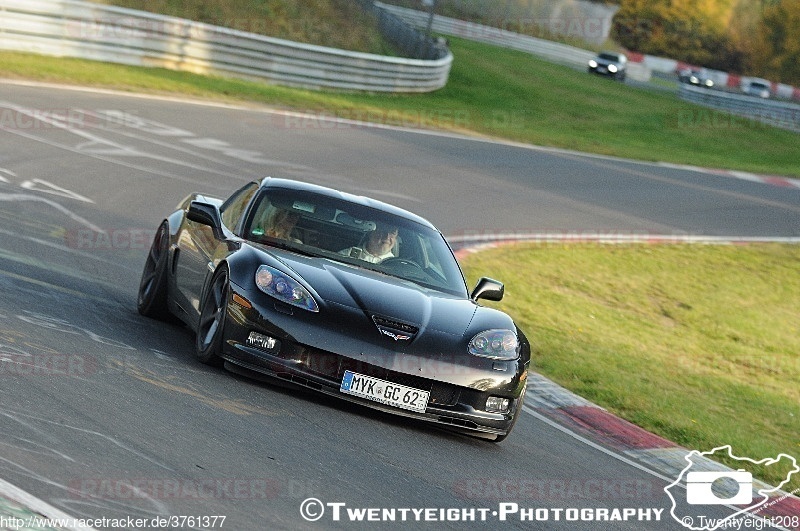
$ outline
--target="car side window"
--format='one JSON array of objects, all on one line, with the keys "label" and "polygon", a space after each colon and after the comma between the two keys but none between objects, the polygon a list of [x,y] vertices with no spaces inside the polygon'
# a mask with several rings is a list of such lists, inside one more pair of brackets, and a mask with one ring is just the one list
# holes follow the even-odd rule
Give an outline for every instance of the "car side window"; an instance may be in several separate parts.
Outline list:
[{"label": "car side window", "polygon": [[222,223],[231,231],[235,230],[251,199],[259,187],[257,183],[250,183],[236,192],[220,207]]}]

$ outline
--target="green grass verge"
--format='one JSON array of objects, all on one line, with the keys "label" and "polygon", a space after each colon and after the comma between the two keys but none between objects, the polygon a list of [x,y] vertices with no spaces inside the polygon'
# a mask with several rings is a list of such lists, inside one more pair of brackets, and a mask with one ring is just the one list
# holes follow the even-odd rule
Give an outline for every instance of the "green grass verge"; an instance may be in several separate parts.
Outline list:
[{"label": "green grass verge", "polygon": [[0,76],[91,85],[127,90],[185,94],[198,97],[261,103],[395,124],[445,129],[536,144],[644,160],[672,162],[800,177],[800,143],[796,134],[681,102],[674,94],[628,86],[536,59],[528,54],[452,38],[451,45],[455,58],[448,86],[434,93],[417,95],[361,94],[287,89],[255,82],[226,79],[158,69],[146,69],[68,59],[56,59],[5,52],[0,54]]},{"label": "green grass verge", "polygon": [[[691,449],[708,450],[730,443],[736,455],[757,458],[773,457],[782,452],[800,458],[800,275],[800,246],[763,244],[743,246],[705,245],[664,245],[520,244],[469,255],[461,262],[472,284],[482,275],[490,275],[506,283],[506,298],[498,306],[513,316],[532,342],[534,370],[633,423]],[[784,478],[787,471],[764,470],[761,476],[774,484]],[[796,477],[792,488],[800,487],[800,478]]]}]

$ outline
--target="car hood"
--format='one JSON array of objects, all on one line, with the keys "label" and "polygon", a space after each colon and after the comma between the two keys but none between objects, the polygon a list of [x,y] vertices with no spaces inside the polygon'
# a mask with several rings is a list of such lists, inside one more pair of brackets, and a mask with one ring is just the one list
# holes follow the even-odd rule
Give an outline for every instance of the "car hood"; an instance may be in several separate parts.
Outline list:
[{"label": "car hood", "polygon": [[361,313],[373,323],[377,322],[387,329],[402,332],[406,325],[417,328],[417,332],[434,331],[461,337],[467,332],[479,306],[473,301],[422,287],[412,282],[355,266],[326,259],[311,258],[289,252],[270,252],[272,256],[280,261],[283,269],[293,273],[305,282],[325,310],[332,311],[350,309]]},{"label": "car hood", "polygon": [[[268,315],[266,327],[289,335],[294,343],[322,352],[332,352],[350,359],[353,363],[381,367],[388,370],[478,389],[508,385],[512,385],[520,363],[527,364],[527,358],[515,361],[501,362],[468,354],[468,343],[475,334],[488,329],[517,329],[510,317],[496,309],[484,307],[467,298],[430,290],[407,281],[326,258],[310,257],[265,246],[260,257],[251,259],[276,267],[293,276],[307,287],[319,304],[319,312],[294,311],[265,298],[262,309]],[[250,281],[242,279],[243,285]]]}]

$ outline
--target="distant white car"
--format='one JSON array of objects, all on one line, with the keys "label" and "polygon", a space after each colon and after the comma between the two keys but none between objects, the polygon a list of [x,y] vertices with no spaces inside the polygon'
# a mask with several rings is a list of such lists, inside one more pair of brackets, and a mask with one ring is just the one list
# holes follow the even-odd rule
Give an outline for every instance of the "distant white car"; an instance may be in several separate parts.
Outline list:
[{"label": "distant white car", "polygon": [[627,58],[625,54],[613,52],[604,51],[588,62],[588,72],[596,74],[608,76],[621,81],[625,80],[627,72]]},{"label": "distant white car", "polygon": [[696,70],[692,69],[684,69],[679,72],[679,82],[686,83],[707,88],[714,88],[714,81],[709,76],[705,69]]},{"label": "distant white car", "polygon": [[772,94],[771,85],[768,81],[764,80],[752,80],[743,88],[743,92],[746,94],[763,98],[770,98]]}]

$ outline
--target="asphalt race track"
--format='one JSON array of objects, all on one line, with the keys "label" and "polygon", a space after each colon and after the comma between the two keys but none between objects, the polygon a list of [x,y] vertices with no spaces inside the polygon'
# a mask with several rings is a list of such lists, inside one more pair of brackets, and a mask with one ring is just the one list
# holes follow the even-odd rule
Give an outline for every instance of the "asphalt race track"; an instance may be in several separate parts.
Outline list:
[{"label": "asphalt race track", "polygon": [[[537,529],[676,529],[663,488],[674,478],[661,478],[588,445],[530,415],[524,415],[509,440],[496,444],[442,431],[347,404],[255,382],[198,364],[192,357],[193,337],[183,328],[139,317],[135,308],[136,289],[152,234],[161,219],[193,190],[222,198],[249,180],[267,175],[303,179],[389,201],[427,217],[447,235],[541,232],[783,237],[800,237],[800,190],[664,167],[447,136],[329,122],[317,117],[2,83],[0,93],[0,477],[74,517],[226,516],[223,529],[245,530],[352,527],[342,508],[342,521],[332,520],[332,506],[316,524],[300,517],[301,503],[309,497],[351,508],[487,508],[486,522],[436,522],[430,528],[531,528],[513,512],[503,522],[493,513],[501,502],[551,511]],[[595,523],[556,521],[554,508],[664,509],[660,520]]]}]

